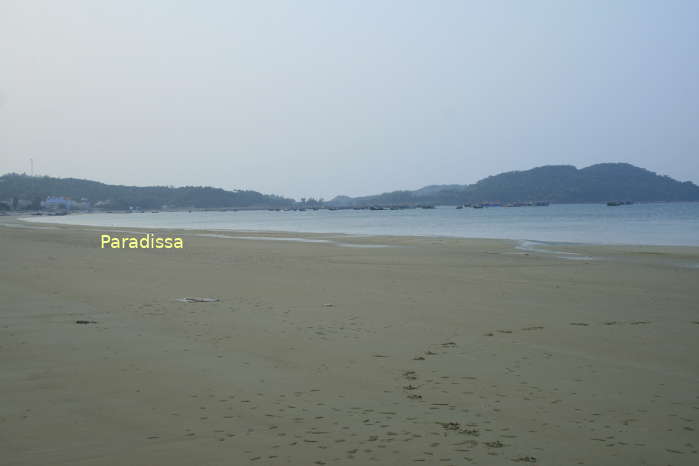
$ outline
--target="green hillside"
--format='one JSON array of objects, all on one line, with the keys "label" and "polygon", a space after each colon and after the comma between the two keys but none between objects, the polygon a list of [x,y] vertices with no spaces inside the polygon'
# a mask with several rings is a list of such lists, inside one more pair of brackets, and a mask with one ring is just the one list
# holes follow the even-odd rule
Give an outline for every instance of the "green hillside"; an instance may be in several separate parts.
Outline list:
[{"label": "green hillside", "polygon": [[254,191],[245,190],[227,191],[219,188],[190,186],[177,188],[160,186],[142,187],[113,185],[87,180],[68,178],[38,177],[16,174],[8,174],[0,177],[0,201],[10,201],[14,198],[32,201],[35,207],[39,201],[51,196],[59,196],[78,200],[85,197],[93,205],[99,202],[104,203],[106,208],[117,209],[127,209],[132,206],[148,209],[156,209],[165,206],[176,208],[240,208],[263,207],[282,207],[294,204],[294,200],[272,195],[267,195]]}]

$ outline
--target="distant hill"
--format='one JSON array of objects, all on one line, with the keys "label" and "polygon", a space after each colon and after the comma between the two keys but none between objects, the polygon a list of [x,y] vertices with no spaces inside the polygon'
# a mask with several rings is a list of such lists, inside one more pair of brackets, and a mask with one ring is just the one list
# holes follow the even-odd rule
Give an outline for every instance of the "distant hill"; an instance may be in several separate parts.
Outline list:
[{"label": "distant hill", "polygon": [[[472,185],[432,185],[413,191],[397,191],[361,197],[338,196],[324,205],[341,207],[348,206],[397,205],[413,206],[422,204],[445,205],[493,202],[505,203],[546,201],[556,203],[577,203],[619,201],[649,202],[658,201],[699,201],[699,187],[692,182],[681,182],[626,163],[603,163],[580,169],[567,165],[543,166],[524,171],[512,171],[485,178]],[[113,185],[87,180],[68,178],[38,177],[16,174],[0,175],[0,209],[6,209],[15,204],[38,208],[39,202],[50,196],[59,196],[79,200],[85,197],[93,206],[99,203],[103,208],[115,210],[126,209],[132,206],[144,209],[179,208],[282,208],[296,205],[293,199],[246,190],[227,191],[219,188],[190,186],[177,188],[161,186],[142,187]]]},{"label": "distant hill", "polygon": [[528,202],[545,201],[557,203],[582,203],[618,200],[643,202],[662,201],[699,201],[699,187],[691,182],[681,182],[626,163],[603,163],[581,169],[568,165],[543,166],[524,171],[512,171],[485,178],[472,185],[433,185],[414,191],[397,191],[371,196],[352,198],[344,196],[333,199],[327,204],[339,206],[435,204],[446,205],[455,205],[467,203],[501,202]]},{"label": "distant hill", "polygon": [[68,178],[36,177],[17,174],[8,174],[0,177],[0,202],[6,203],[14,198],[31,202],[36,208],[39,201],[51,196],[58,196],[78,200],[85,197],[93,205],[100,202],[107,208],[116,210],[127,209],[131,206],[147,209],[159,209],[165,206],[176,208],[241,208],[264,207],[285,207],[293,204],[294,200],[274,195],[267,195],[254,191],[243,190],[229,191],[217,188],[188,186],[175,188],[162,186],[142,187],[113,185],[87,180]]}]

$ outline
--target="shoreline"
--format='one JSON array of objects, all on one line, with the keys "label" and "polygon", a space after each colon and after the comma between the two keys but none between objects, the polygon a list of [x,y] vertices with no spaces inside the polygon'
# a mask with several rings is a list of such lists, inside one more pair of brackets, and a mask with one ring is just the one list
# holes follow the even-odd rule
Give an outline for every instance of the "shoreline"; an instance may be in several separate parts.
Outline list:
[{"label": "shoreline", "polygon": [[[86,224],[72,224],[56,222],[42,222],[41,219],[31,217],[7,216],[11,218],[14,217],[16,222],[23,225],[39,225],[45,227],[77,227],[93,229],[108,232],[131,232],[144,233],[156,231],[164,232],[199,233],[226,233],[236,236],[246,235],[265,236],[293,237],[297,236],[319,238],[348,238],[379,239],[383,238],[403,240],[416,239],[430,240],[434,239],[446,240],[502,241],[521,244],[528,242],[554,246],[563,246],[583,248],[617,248],[621,249],[636,248],[656,248],[684,250],[699,250],[699,245],[683,244],[644,244],[619,242],[615,243],[587,242],[543,240],[528,238],[471,237],[443,235],[396,235],[362,234],[339,232],[321,232],[299,231],[254,229],[211,229],[168,227],[152,227],[108,226],[98,226]],[[130,230],[120,230],[126,227]]]},{"label": "shoreline", "polygon": [[[103,227],[87,225],[52,223],[43,223],[37,220],[16,217],[16,223],[28,229],[37,224],[40,228],[73,229],[92,232],[145,234],[155,232],[178,234],[185,237],[206,237],[222,239],[293,242],[325,244],[342,247],[374,249],[378,248],[395,247],[439,241],[455,245],[473,242],[492,242],[510,247],[513,254],[530,254],[548,256],[571,261],[597,261],[602,260],[629,261],[629,256],[642,254],[647,256],[642,258],[637,257],[631,262],[641,262],[690,269],[699,268],[699,246],[687,245],[647,245],[618,243],[612,244],[587,243],[556,241],[543,241],[526,239],[482,238],[443,236],[362,235],[343,233],[327,233],[263,230],[197,229],[127,227]],[[655,260],[654,255],[661,256],[660,260]],[[533,242],[533,246],[526,245]]]}]

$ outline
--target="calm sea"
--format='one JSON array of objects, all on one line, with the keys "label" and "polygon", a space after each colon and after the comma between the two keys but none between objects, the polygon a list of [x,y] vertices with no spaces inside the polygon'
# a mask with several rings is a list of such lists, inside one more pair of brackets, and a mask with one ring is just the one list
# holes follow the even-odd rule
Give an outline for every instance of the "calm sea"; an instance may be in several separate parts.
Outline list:
[{"label": "calm sea", "polygon": [[307,232],[318,233],[340,233],[358,235],[442,236],[608,244],[684,245],[699,246],[699,203],[658,203],[654,204],[638,204],[610,207],[603,204],[557,204],[546,207],[490,208],[479,209],[446,207],[427,209],[370,211],[366,210],[306,211],[173,212],[117,214],[102,213],[56,217],[31,217],[32,221],[108,227],[133,227],[137,228]]}]

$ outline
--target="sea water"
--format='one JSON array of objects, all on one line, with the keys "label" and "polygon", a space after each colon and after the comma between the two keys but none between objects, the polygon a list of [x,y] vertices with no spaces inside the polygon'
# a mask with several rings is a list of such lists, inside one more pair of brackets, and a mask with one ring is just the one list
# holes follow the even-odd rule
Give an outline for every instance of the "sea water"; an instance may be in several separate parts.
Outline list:
[{"label": "sea water", "polygon": [[555,204],[545,207],[495,207],[479,209],[467,208],[457,209],[452,206],[441,206],[434,209],[383,210],[232,211],[186,211],[151,213],[100,213],[54,217],[30,217],[30,221],[108,227],[285,232],[334,233],[357,235],[438,236],[474,238],[498,238],[505,239],[603,244],[686,245],[699,246],[699,203],[651,203],[610,207],[604,204]]}]

